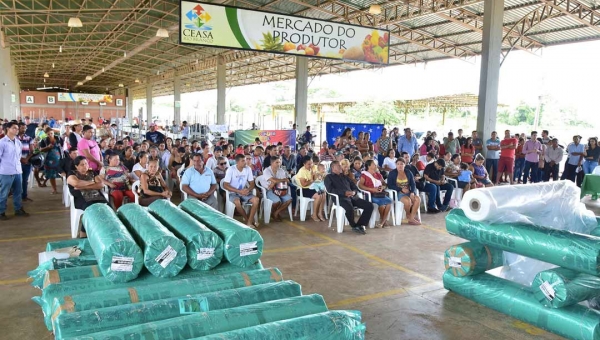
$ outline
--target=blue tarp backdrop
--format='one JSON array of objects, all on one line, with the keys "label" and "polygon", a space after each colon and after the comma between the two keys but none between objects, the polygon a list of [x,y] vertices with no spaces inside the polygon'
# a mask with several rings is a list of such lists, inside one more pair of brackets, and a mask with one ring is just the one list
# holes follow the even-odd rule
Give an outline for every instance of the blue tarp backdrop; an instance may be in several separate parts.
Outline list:
[{"label": "blue tarp backdrop", "polygon": [[326,139],[330,145],[335,142],[335,139],[341,135],[343,131],[347,128],[351,128],[353,137],[357,138],[359,132],[370,132],[370,141],[375,143],[381,134],[381,130],[385,126],[382,124],[372,124],[350,123],[330,122],[326,122]]}]

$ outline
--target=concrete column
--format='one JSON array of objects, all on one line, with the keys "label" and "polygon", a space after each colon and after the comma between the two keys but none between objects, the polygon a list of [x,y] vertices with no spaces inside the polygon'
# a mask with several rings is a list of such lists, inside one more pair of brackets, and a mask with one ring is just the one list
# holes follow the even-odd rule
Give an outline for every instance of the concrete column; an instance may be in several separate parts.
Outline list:
[{"label": "concrete column", "polygon": [[221,125],[225,124],[226,100],[226,66],[225,62],[223,58],[219,58],[217,65],[217,120],[216,124]]},{"label": "concrete column", "polygon": [[181,123],[181,76],[177,74],[174,78],[173,87],[174,85],[174,119],[175,123],[179,126]]},{"label": "concrete column", "polygon": [[18,80],[10,59],[10,48],[0,48],[0,118],[16,119],[20,112],[20,88]]},{"label": "concrete column", "polygon": [[[484,1],[484,12],[483,35],[480,80],[478,107],[477,130],[481,139],[485,141],[490,138],[491,132],[495,130],[497,113],[501,50],[503,35],[503,22],[504,0]],[[482,153],[487,154],[485,146]]]},{"label": "concrete column", "polygon": [[146,90],[146,116],[147,124],[146,129],[152,122],[152,101],[153,89],[151,81],[147,81]]},{"label": "concrete column", "polygon": [[[295,97],[295,115],[294,120],[297,125],[297,129],[302,135],[306,130],[307,120],[308,98],[307,100],[308,80],[308,58],[304,57],[296,57],[296,67],[295,74],[296,78]],[[317,131],[315,126],[310,131]]]}]

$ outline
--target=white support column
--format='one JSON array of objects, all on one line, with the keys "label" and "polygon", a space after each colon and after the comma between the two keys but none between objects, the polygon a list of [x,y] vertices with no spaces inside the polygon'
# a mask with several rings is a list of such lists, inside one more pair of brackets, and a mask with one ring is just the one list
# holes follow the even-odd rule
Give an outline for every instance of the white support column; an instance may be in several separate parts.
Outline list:
[{"label": "white support column", "polygon": [[146,130],[150,124],[152,123],[152,103],[153,89],[151,81],[147,81],[146,90],[146,119],[147,121]]},{"label": "white support column", "polygon": [[179,127],[181,123],[181,76],[177,74],[174,78],[173,87],[174,85],[174,117],[175,125],[176,123]]},{"label": "white support column", "polygon": [[[307,101],[308,91],[308,58],[304,57],[296,57],[296,67],[295,74],[296,78],[295,97],[295,118],[294,120],[297,125],[297,129],[302,133],[306,130],[307,120],[307,112],[308,106]],[[316,127],[315,127],[310,131],[315,131]]]},{"label": "white support column", "polygon": [[[479,95],[478,104],[477,130],[480,138],[484,141],[489,138],[496,127],[500,65],[502,41],[503,37],[503,22],[504,0],[484,1],[483,43],[482,48]],[[486,147],[482,150],[486,154]]]},{"label": "white support column", "polygon": [[126,95],[126,118],[129,123],[132,124],[133,119],[135,116],[133,112],[133,89],[131,86],[127,88]]},{"label": "white support column", "polygon": [[226,100],[226,65],[223,58],[219,57],[217,65],[217,120],[216,124],[220,125],[225,124]]}]

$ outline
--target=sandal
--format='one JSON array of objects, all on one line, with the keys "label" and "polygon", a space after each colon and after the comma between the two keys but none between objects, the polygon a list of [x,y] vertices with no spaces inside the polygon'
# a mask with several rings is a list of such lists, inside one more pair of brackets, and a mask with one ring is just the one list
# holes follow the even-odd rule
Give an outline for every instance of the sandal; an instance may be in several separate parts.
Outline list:
[{"label": "sandal", "polygon": [[383,226],[380,222],[380,224],[376,224],[374,228],[381,229],[379,228],[383,228]]},{"label": "sandal", "polygon": [[56,195],[59,193],[57,191],[53,191],[52,190],[51,195]]},{"label": "sandal", "polygon": [[321,220],[319,221],[328,221],[322,216],[317,217]]},{"label": "sandal", "polygon": [[318,217],[312,216],[310,217],[316,222],[320,222],[321,221]]},{"label": "sandal", "polygon": [[407,222],[411,225],[421,225],[420,221],[414,220],[410,220]]}]

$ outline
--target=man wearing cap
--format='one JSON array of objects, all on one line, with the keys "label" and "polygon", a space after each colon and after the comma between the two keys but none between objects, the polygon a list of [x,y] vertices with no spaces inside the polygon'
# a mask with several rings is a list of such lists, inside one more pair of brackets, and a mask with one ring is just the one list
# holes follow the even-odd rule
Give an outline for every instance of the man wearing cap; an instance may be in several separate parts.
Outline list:
[{"label": "man wearing cap", "polygon": [[87,158],[90,168],[97,174],[103,166],[101,155],[100,148],[96,141],[92,139],[93,135],[93,128],[89,125],[85,125],[83,128],[83,138],[79,141],[77,145],[79,154]]},{"label": "man wearing cap", "polygon": [[417,138],[412,135],[412,130],[406,127],[404,135],[399,137],[397,144],[397,148],[399,153],[406,152],[412,157],[412,155],[418,152],[419,147],[418,143]]},{"label": "man wearing cap", "polygon": [[577,172],[577,168],[581,166],[584,158],[585,152],[585,146],[579,142],[583,138],[579,135],[575,135],[573,138],[573,142],[569,144],[567,148],[568,158],[564,171],[565,175],[565,179],[571,180],[572,182],[576,182]]},{"label": "man wearing cap", "polygon": [[194,154],[192,158],[193,166],[185,170],[181,180],[182,190],[192,198],[195,198],[218,210],[218,203],[214,193],[218,187],[215,176],[212,170],[205,166],[202,157],[198,154]]},{"label": "man wearing cap", "polygon": [[153,144],[158,144],[165,141],[165,135],[158,131],[156,131],[156,125],[155,123],[151,123],[148,131],[145,136],[146,140],[150,140]]},{"label": "man wearing cap", "polygon": [[35,133],[38,126],[38,124],[32,122],[29,116],[25,116],[26,132],[24,133],[32,139],[36,138],[35,137]]},{"label": "man wearing cap", "polygon": [[554,137],[548,146],[545,151],[544,157],[545,161],[544,178],[544,182],[548,182],[550,179],[551,173],[552,175],[553,181],[557,181],[559,172],[559,165],[562,160],[563,156],[563,149],[558,146],[558,139]]}]

